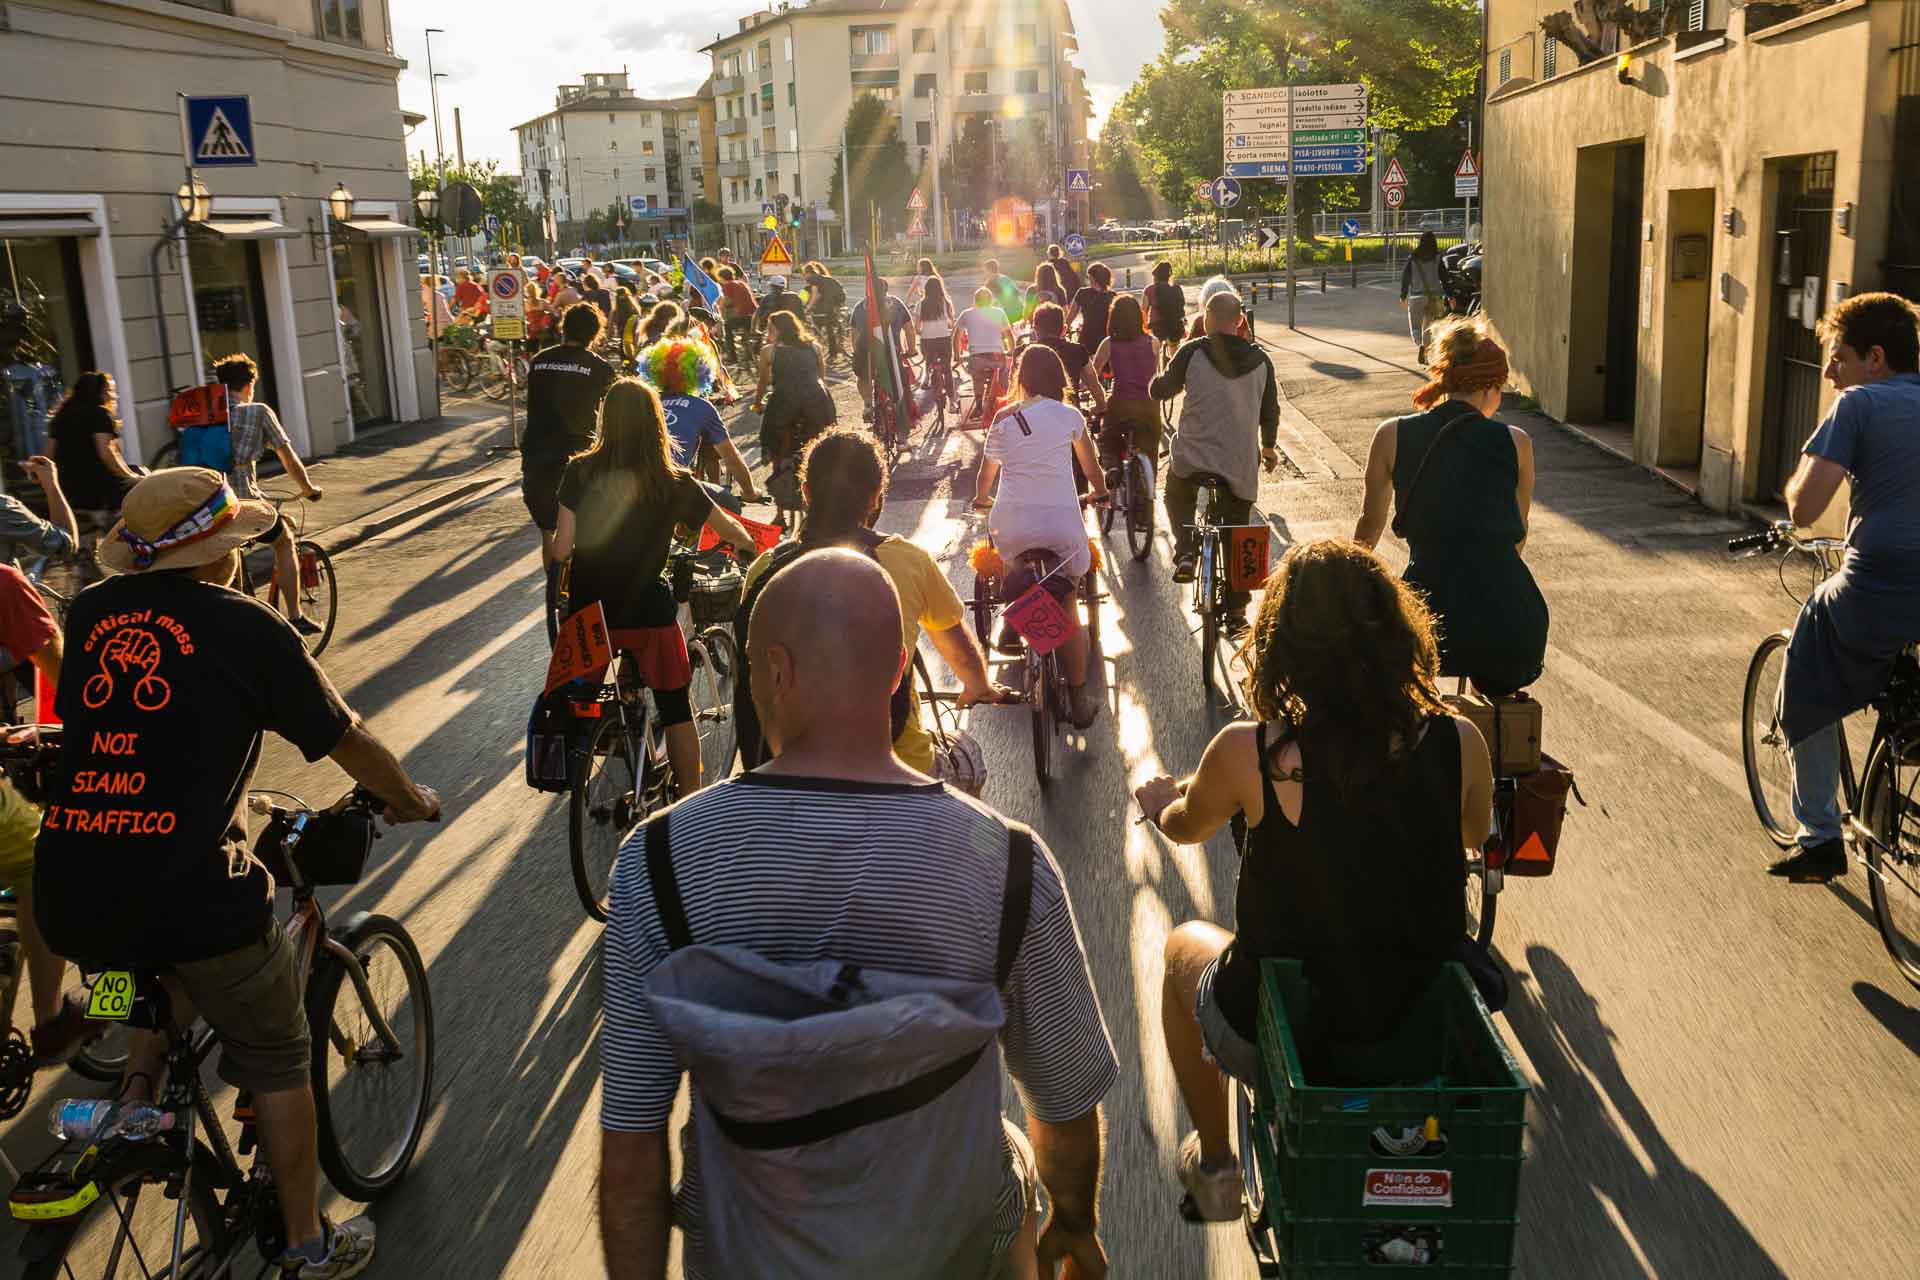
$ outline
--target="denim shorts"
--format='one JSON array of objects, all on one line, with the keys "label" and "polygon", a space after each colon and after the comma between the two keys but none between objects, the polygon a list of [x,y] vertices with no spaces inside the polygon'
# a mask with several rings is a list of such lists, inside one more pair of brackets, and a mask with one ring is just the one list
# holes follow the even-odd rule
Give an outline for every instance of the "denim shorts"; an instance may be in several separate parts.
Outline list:
[{"label": "denim shorts", "polygon": [[1220,960],[1216,959],[1205,969],[1198,985],[1194,1012],[1201,1034],[1205,1055],[1214,1065],[1241,1082],[1250,1085],[1257,1083],[1260,1062],[1257,1046],[1243,1038],[1232,1026],[1215,1000],[1215,986]]}]

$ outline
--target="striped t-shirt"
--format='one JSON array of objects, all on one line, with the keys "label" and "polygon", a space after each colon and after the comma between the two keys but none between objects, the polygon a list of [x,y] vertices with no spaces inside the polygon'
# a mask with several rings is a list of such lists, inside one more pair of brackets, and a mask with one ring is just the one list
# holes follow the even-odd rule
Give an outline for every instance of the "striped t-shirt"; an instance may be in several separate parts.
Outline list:
[{"label": "striped t-shirt", "polygon": [[[694,943],[744,947],[775,963],[804,964],[824,959],[937,978],[993,982],[1007,855],[1006,824],[989,808],[942,784],[884,784],[748,773],[702,790],[670,811],[673,864]],[[1118,1067],[1059,869],[1036,838],[1030,920],[1004,994],[1007,1016],[999,1042],[1026,1109],[1044,1122],[1063,1123],[1087,1115],[1118,1077]],[[625,842],[613,877],[604,954],[605,1009],[602,1037],[602,1127],[626,1133],[665,1130],[681,1073],[645,998],[646,977],[670,950],[651,894],[643,827]],[[682,1188],[680,1221],[695,1222],[696,1164],[690,1154]]]}]

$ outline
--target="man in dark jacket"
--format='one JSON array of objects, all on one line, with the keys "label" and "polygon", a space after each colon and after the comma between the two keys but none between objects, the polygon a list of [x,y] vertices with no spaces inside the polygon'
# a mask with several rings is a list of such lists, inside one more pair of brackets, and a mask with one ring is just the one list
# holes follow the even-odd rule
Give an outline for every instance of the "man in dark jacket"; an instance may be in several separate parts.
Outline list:
[{"label": "man in dark jacket", "polygon": [[[1277,383],[1271,362],[1260,348],[1237,333],[1243,317],[1239,295],[1224,291],[1208,300],[1205,310],[1206,335],[1183,343],[1166,369],[1151,381],[1150,395],[1160,401],[1185,393],[1166,482],[1166,511],[1175,542],[1173,581],[1186,584],[1194,579],[1197,556],[1193,528],[1202,477],[1213,476],[1223,481],[1210,517],[1214,523],[1227,526],[1249,524],[1261,466],[1270,472],[1278,467],[1277,433],[1279,414]],[[1229,592],[1224,627],[1230,637],[1239,635],[1249,626],[1244,613],[1251,597],[1247,592]]]}]

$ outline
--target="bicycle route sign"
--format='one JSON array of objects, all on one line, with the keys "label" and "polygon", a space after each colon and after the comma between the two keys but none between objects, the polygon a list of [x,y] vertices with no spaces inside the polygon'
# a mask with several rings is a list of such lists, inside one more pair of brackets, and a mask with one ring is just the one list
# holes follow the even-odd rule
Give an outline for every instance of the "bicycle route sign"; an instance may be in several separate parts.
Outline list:
[{"label": "bicycle route sign", "polygon": [[500,340],[517,341],[525,339],[525,284],[523,271],[507,268],[489,270],[487,287],[493,336]]},{"label": "bicycle route sign", "polygon": [[1072,233],[1064,238],[1064,248],[1069,257],[1077,259],[1083,256],[1086,251],[1086,243],[1084,237],[1078,233]]}]

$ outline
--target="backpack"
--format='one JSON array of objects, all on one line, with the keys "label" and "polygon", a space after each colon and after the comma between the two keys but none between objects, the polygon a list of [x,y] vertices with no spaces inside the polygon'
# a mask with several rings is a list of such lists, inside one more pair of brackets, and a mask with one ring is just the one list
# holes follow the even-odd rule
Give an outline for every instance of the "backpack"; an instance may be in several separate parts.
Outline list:
[{"label": "backpack", "polygon": [[[751,770],[770,758],[752,697],[747,645],[748,630],[752,609],[772,578],[801,553],[831,544],[808,544],[797,539],[780,543],[767,554],[772,557],[768,567],[745,593],[733,621],[739,669],[734,680],[734,715],[743,770]],[[908,663],[892,695],[890,706],[891,739],[897,740],[911,715],[913,666]],[[886,536],[862,529],[854,536],[853,544],[878,562],[877,549]]]},{"label": "backpack", "polygon": [[169,407],[168,424],[177,431],[192,427],[226,425],[229,414],[228,391],[222,383],[214,383],[187,388],[175,395]]},{"label": "backpack", "polygon": [[590,706],[597,711],[597,685],[589,681],[573,681],[535,698],[528,722],[524,755],[525,782],[537,791],[564,793],[571,789],[572,777],[570,770],[572,753],[586,746],[585,738],[598,726],[596,720],[583,718],[574,705]]},{"label": "backpack", "polygon": [[998,1035],[1006,1017],[1002,998],[1029,921],[1035,851],[1030,830],[1008,822],[1007,867],[993,983],[932,978],[836,963],[779,964],[739,946],[700,946],[692,936],[672,867],[668,810],[646,824],[644,845],[650,886],[671,953],[649,973],[644,994],[654,1018],[697,1087],[687,1138],[700,1160],[699,1247],[689,1249],[688,1274],[780,1280],[857,1276],[919,1277],[984,1276],[993,1268],[994,1212],[1007,1178]]},{"label": "backpack", "polygon": [[186,467],[203,467],[224,473],[231,471],[232,461],[231,437],[228,426],[224,422],[216,425],[192,426],[180,430],[178,457],[178,465]]},{"label": "backpack", "polygon": [[231,470],[232,462],[230,424],[232,408],[225,385],[215,384],[185,389],[175,397],[169,409],[169,422],[178,432],[178,466],[209,468],[224,473]]}]

